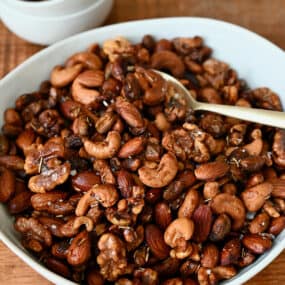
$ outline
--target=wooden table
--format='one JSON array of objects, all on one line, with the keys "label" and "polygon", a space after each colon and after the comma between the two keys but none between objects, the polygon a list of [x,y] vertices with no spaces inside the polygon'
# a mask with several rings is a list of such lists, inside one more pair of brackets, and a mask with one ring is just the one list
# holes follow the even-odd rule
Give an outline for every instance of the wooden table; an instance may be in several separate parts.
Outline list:
[{"label": "wooden table", "polygon": [[[216,18],[235,23],[250,29],[269,39],[281,47],[285,49],[285,0],[279,0],[210,0],[115,0],[115,5],[111,14],[106,24],[139,19],[172,16],[196,16]],[[0,284],[11,285],[29,285],[36,284],[47,285],[51,283],[46,280],[26,265],[0,242]],[[0,79],[2,77],[20,63],[36,52],[42,49],[42,47],[28,43],[15,36],[5,28],[0,21]],[[273,284],[280,285],[285,284],[285,252],[283,252],[273,263],[246,284],[249,285],[262,285]]]}]

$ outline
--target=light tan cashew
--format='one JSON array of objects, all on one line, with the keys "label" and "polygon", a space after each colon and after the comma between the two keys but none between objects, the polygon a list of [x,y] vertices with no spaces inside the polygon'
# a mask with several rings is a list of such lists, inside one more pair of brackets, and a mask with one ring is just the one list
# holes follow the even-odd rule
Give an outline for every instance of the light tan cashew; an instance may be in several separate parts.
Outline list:
[{"label": "light tan cashew", "polygon": [[96,159],[93,164],[93,167],[96,172],[98,172],[101,179],[102,184],[116,184],[116,179],[107,160]]},{"label": "light tan cashew", "polygon": [[178,217],[181,218],[185,217],[186,218],[191,218],[192,215],[195,210],[198,206],[200,201],[199,193],[198,192],[195,188],[191,188],[186,195],[184,200],[178,211]]},{"label": "light tan cashew", "polygon": [[88,139],[84,140],[84,147],[87,153],[92,156],[98,159],[103,159],[112,158],[118,151],[120,147],[121,143],[121,138],[120,134],[116,131],[110,131],[107,136],[104,142],[93,142],[89,140]]},{"label": "light tan cashew", "polygon": [[263,146],[262,133],[260,129],[256,129],[252,131],[251,136],[253,139],[254,140],[250,143],[242,147],[250,154],[248,155],[257,155],[257,156],[261,154]]},{"label": "light tan cashew", "polygon": [[83,65],[81,64],[75,64],[75,65],[68,67],[59,66],[55,66],[52,71],[51,74],[50,80],[52,85],[56,87],[63,87],[67,85],[73,81],[79,74],[81,71],[83,67]]},{"label": "light tan cashew", "polygon": [[241,228],[244,224],[246,211],[244,206],[241,200],[235,196],[232,195],[227,193],[223,193],[216,195],[210,203],[210,206],[213,211],[218,214],[222,214],[225,213],[229,215],[233,220],[233,227],[232,225],[233,230],[237,230]]},{"label": "light tan cashew", "polygon": [[164,154],[157,168],[156,169],[152,169],[145,166],[141,167],[138,171],[140,180],[142,181],[142,183],[150,187],[156,188],[160,188],[165,186],[169,184],[174,178],[175,177],[178,170],[178,163],[176,158],[175,155],[170,152],[165,154]]},{"label": "light tan cashew", "polygon": [[271,193],[273,189],[272,183],[265,182],[252,187],[247,189],[241,193],[241,197],[247,209],[252,212],[258,211],[264,204],[267,198]]},{"label": "light tan cashew", "polygon": [[117,201],[119,197],[116,189],[113,185],[103,184],[99,184],[101,185],[96,185],[92,187],[89,191],[85,193],[79,201],[76,208],[75,213],[78,216],[83,216],[87,211],[89,207],[93,204],[100,204],[104,207],[109,208],[107,207],[112,207]]},{"label": "light tan cashew", "polygon": [[85,225],[86,230],[89,232],[91,232],[93,230],[94,226],[94,224],[91,218],[86,216],[79,216],[81,217],[76,217],[73,223],[73,227],[72,225],[73,230],[77,230],[83,225]]},{"label": "light tan cashew", "polygon": [[66,62],[66,66],[69,67],[79,63],[83,64],[86,68],[94,70],[98,70],[101,69],[102,65],[102,61],[98,56],[93,53],[86,51],[84,52],[82,52],[76,53],[69,58]]}]

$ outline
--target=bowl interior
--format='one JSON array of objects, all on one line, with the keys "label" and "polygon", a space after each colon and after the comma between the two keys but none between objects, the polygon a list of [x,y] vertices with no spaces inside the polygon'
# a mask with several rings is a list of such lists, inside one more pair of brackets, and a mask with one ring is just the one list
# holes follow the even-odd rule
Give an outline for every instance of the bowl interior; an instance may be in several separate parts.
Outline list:
[{"label": "bowl interior", "polygon": [[[109,26],[83,33],[58,43],[46,49],[32,57],[6,76],[0,83],[0,126],[3,122],[3,113],[6,108],[12,106],[16,97],[23,93],[32,91],[38,88],[41,81],[47,79],[53,66],[64,62],[67,57],[76,52],[85,49],[92,43],[96,42],[101,43],[105,40],[121,35],[134,42],[140,41],[143,35],[151,34],[157,38],[174,38],[180,36],[192,36],[199,35],[203,37],[208,45],[214,49],[213,56],[230,64],[238,73],[240,78],[244,78],[251,88],[267,86],[280,95],[284,107],[285,105],[285,86],[283,82],[283,72],[285,68],[285,55],[282,50],[259,36],[237,26],[219,21],[200,18],[165,18],[163,19],[149,20],[132,22]],[[0,237],[11,249],[37,271],[51,281],[57,284],[75,284],[49,271],[35,261],[22,247],[12,226],[13,219],[1,204],[0,209]],[[272,249],[260,257],[255,263],[244,269],[232,280],[223,282],[223,284],[241,284],[253,276],[273,260],[283,250],[285,239],[285,230],[276,238]]]}]

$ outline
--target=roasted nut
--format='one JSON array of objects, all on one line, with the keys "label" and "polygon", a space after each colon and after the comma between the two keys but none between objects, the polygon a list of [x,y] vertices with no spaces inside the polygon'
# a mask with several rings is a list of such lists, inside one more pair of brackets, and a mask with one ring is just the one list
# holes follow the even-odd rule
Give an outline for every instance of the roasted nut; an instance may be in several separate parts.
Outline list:
[{"label": "roasted nut", "polygon": [[15,191],[16,185],[16,177],[14,173],[10,170],[9,169],[5,169],[1,175],[0,178],[0,202],[6,202],[11,198]]},{"label": "roasted nut", "polygon": [[172,153],[167,153],[162,157],[160,162],[157,168],[155,169],[151,169],[145,166],[141,167],[138,171],[140,179],[142,183],[150,187],[156,188],[160,188],[165,186],[169,184],[175,176],[178,170],[178,166],[176,158]]},{"label": "roasted nut", "polygon": [[280,198],[285,199],[285,179],[274,178],[269,180],[273,187],[272,192],[272,196]]},{"label": "roasted nut", "polygon": [[178,211],[178,217],[184,217],[191,218],[192,215],[197,207],[198,207],[200,200],[199,194],[197,190],[194,187],[190,189],[189,190],[186,195],[183,202]]},{"label": "roasted nut", "polygon": [[253,253],[258,254],[262,254],[266,251],[270,249],[272,245],[272,242],[270,238],[266,236],[264,236],[257,234],[248,234],[243,237],[242,242],[245,247],[253,252]]},{"label": "roasted nut", "polygon": [[222,266],[230,265],[235,264],[237,263],[240,257],[241,253],[241,243],[239,239],[232,239],[225,244],[221,252],[220,262]]},{"label": "roasted nut", "polygon": [[127,158],[131,156],[136,155],[142,152],[144,148],[144,139],[141,137],[136,137],[132,139],[131,139],[128,141],[123,145],[118,153],[118,157],[121,158]]},{"label": "roasted nut", "polygon": [[104,184],[115,184],[116,182],[115,176],[114,175],[107,161],[105,160],[96,159],[94,162],[93,166],[94,170],[98,172],[101,178],[101,182]]},{"label": "roasted nut", "polygon": [[100,184],[101,182],[101,181],[100,177],[93,172],[87,171],[83,171],[72,177],[72,186],[76,191],[83,192],[89,191],[91,187],[96,184]]},{"label": "roasted nut", "polygon": [[50,269],[55,272],[62,275],[63,276],[67,278],[70,278],[71,274],[70,270],[66,264],[62,261],[52,257],[48,257],[48,258],[44,260],[45,265]]},{"label": "roasted nut", "polygon": [[285,135],[285,131],[283,130],[277,130],[274,136],[274,141],[272,147],[273,153],[273,157],[274,161],[279,167],[284,168],[285,166],[285,150],[284,145]]},{"label": "roasted nut", "polygon": [[204,246],[201,257],[201,264],[203,267],[212,268],[218,265],[219,261],[219,251],[216,245],[212,244],[208,244]]},{"label": "roasted nut", "polygon": [[277,235],[282,232],[282,231],[285,227],[285,217],[283,216],[282,216],[272,219],[268,232],[276,236]]},{"label": "roasted nut", "polygon": [[272,191],[274,189],[273,188],[272,184],[265,182],[252,187],[247,189],[241,193],[241,196],[245,205],[249,211],[253,212],[257,211],[262,207],[265,202],[265,201]]},{"label": "roasted nut", "polygon": [[157,258],[161,259],[165,259],[169,254],[169,248],[166,244],[163,237],[163,234],[157,226],[150,224],[149,226],[148,224],[145,230],[145,236],[147,244],[149,247],[151,251]]},{"label": "roasted nut", "polygon": [[202,164],[197,168],[195,170],[195,175],[197,179],[202,180],[214,180],[221,177],[225,176],[229,170],[229,166],[226,162],[220,161],[214,161],[216,162],[211,162]]},{"label": "roasted nut", "polygon": [[87,279],[88,285],[104,285],[104,279],[102,275],[98,272],[95,270],[91,270],[93,271],[89,271],[87,275]]},{"label": "roasted nut", "polygon": [[115,187],[111,185],[106,184],[102,184],[98,185],[94,185],[89,191],[85,193],[78,203],[75,212],[77,216],[83,216],[87,211],[89,207],[93,204],[99,203],[100,204],[104,207],[110,207],[114,205],[117,202],[118,198],[118,194]]},{"label": "roasted nut", "polygon": [[109,131],[115,123],[117,119],[116,115],[112,112],[105,112],[96,122],[95,126],[98,133],[103,134]]},{"label": "roasted nut", "polygon": [[264,232],[268,228],[270,221],[269,215],[264,212],[259,214],[250,222],[249,227],[249,232],[253,234],[258,234]]},{"label": "roasted nut", "polygon": [[97,159],[105,159],[113,157],[117,152],[120,148],[121,138],[119,133],[115,131],[110,131],[107,136],[104,142],[93,142],[89,140],[88,139],[84,140],[84,147],[87,153]]},{"label": "roasted nut", "polygon": [[241,200],[235,196],[225,193],[224,193],[216,195],[213,200],[210,202],[210,206],[212,210],[216,213],[220,214],[225,213],[229,215],[233,220],[233,224],[232,227],[235,231],[236,230],[240,229],[243,225],[245,220],[245,209],[243,204]]},{"label": "roasted nut", "polygon": [[93,53],[86,51],[87,52],[82,52],[76,53],[69,58],[68,59],[66,63],[66,67],[74,66],[75,65],[81,63],[85,68],[93,70],[97,70],[101,69],[102,65],[102,61],[101,60],[98,56]]},{"label": "roasted nut", "polygon": [[21,157],[14,155],[3,155],[5,156],[0,156],[0,165],[5,167],[6,168],[16,171],[19,171],[24,170],[24,161]]},{"label": "roasted nut", "polygon": [[160,202],[156,204],[154,210],[154,216],[156,224],[163,230],[165,230],[172,220],[172,217],[171,210],[167,203],[163,202]]},{"label": "roasted nut", "polygon": [[214,221],[210,235],[210,240],[214,241],[218,241],[223,240],[226,235],[230,232],[231,228],[231,221],[229,217],[225,214],[222,214],[217,217],[218,218]]}]

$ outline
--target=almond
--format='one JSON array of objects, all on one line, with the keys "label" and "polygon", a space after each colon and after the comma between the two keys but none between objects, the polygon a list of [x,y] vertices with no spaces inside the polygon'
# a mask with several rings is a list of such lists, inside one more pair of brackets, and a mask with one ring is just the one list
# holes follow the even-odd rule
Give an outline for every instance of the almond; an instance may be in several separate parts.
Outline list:
[{"label": "almond", "polygon": [[219,241],[224,239],[227,234],[231,231],[231,221],[229,217],[225,214],[220,214],[214,222],[210,236],[210,240],[213,241]]},{"label": "almond", "polygon": [[274,179],[270,179],[269,181],[272,185],[273,186],[272,195],[273,197],[277,197],[280,198],[285,199],[285,179],[275,178]]},{"label": "almond", "polygon": [[219,251],[216,245],[212,244],[208,244],[204,246],[203,249],[201,260],[201,264],[203,267],[212,268],[218,265],[219,259]]},{"label": "almond", "polygon": [[87,171],[83,171],[72,177],[72,187],[77,191],[82,192],[80,191],[84,192],[88,191],[90,188],[96,184],[101,184],[101,181],[100,176],[98,176],[95,172]]},{"label": "almond", "polygon": [[255,234],[261,233],[265,231],[268,227],[270,222],[270,219],[268,214],[264,212],[263,212],[259,214],[258,214],[250,223],[248,228],[250,233]]},{"label": "almond", "polygon": [[145,231],[145,238],[148,245],[151,251],[157,258],[161,259],[165,259],[169,254],[169,248],[166,244],[164,240],[163,234],[160,229],[156,226],[152,224],[150,224],[146,226]]},{"label": "almond", "polygon": [[210,233],[212,221],[212,212],[210,207],[206,205],[200,205],[194,212],[192,218],[193,221],[195,226],[194,228],[194,232],[193,239],[194,240],[199,243],[205,241]]},{"label": "almond", "polygon": [[242,240],[242,244],[248,249],[252,251],[253,253],[258,254],[262,254],[266,251],[270,249],[272,246],[272,242],[270,238],[269,237],[256,234],[247,234],[249,235],[245,235]]},{"label": "almond", "polygon": [[265,158],[260,156],[255,156],[251,155],[253,156],[249,156],[240,160],[240,164],[243,169],[250,172],[256,172],[260,170],[263,166],[265,162]]},{"label": "almond", "polygon": [[136,137],[132,139],[131,139],[124,144],[120,150],[118,154],[118,157],[121,158],[127,158],[131,156],[136,155],[143,151],[144,147],[144,139],[141,137]]},{"label": "almond", "polygon": [[211,162],[202,164],[198,167],[196,168],[194,172],[197,179],[202,180],[214,180],[221,177],[225,176],[229,170],[229,166],[226,162],[222,161],[214,161],[216,162]]},{"label": "almond", "polygon": [[125,198],[129,198],[131,196],[132,192],[132,187],[134,186],[134,182],[132,174],[125,170],[121,170],[117,172],[117,179],[118,187],[122,196]]},{"label": "almond", "polygon": [[269,233],[273,234],[274,235],[278,235],[285,227],[285,217],[283,216],[282,216],[272,219],[271,224],[269,228]]},{"label": "almond", "polygon": [[99,87],[103,85],[104,79],[104,72],[100,70],[95,70],[97,71],[91,70],[87,70],[80,74],[77,78],[78,82],[85,86],[90,87]]},{"label": "almond", "polygon": [[154,213],[155,219],[156,224],[163,230],[165,230],[172,220],[171,210],[167,203],[163,202],[160,202],[155,205]]},{"label": "almond", "polygon": [[221,259],[220,261],[221,265],[225,266],[226,265],[236,264],[238,261],[240,257],[241,253],[241,244],[239,239],[232,239],[226,243],[221,252]]}]

